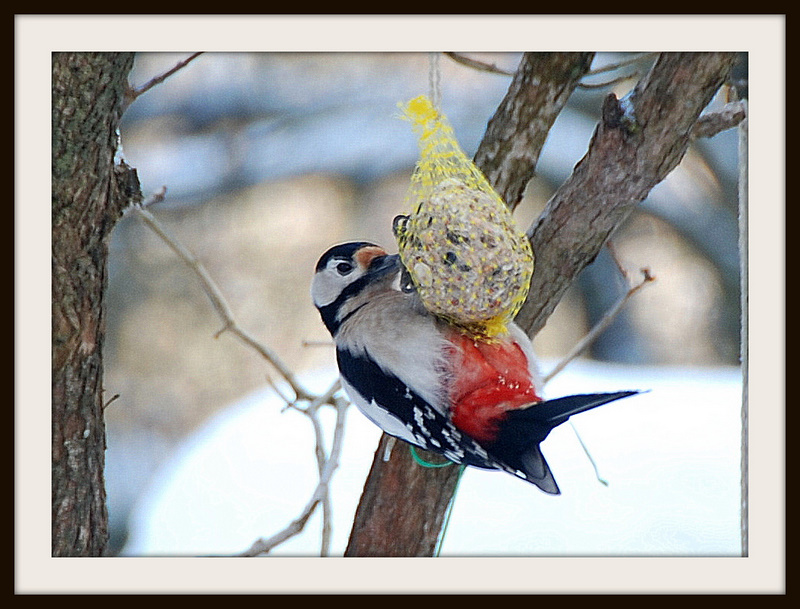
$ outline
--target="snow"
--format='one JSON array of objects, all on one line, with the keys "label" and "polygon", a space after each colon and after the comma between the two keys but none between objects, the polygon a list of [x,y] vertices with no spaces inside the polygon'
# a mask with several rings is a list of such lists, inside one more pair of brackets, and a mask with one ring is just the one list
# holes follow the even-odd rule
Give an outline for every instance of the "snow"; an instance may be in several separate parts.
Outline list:
[{"label": "snow", "polygon": [[[547,396],[636,388],[647,392],[577,416],[553,431],[542,447],[561,489],[561,496],[550,496],[506,473],[467,468],[459,485],[440,556],[740,556],[740,445],[742,384],[739,368],[645,368],[574,362],[547,386]],[[124,556],[231,556],[245,551],[256,539],[273,535],[297,517],[310,497],[316,481],[312,428],[304,414],[283,409],[281,400],[266,390],[230,407],[191,438],[162,470],[136,510]],[[332,483],[333,528],[331,555],[341,556],[346,545],[352,518],[381,433],[354,408],[349,408],[342,459]],[[316,513],[302,532],[274,550],[273,556],[319,556],[321,519]],[[307,385],[323,391],[336,376],[331,370],[305,378]],[[588,449],[607,485],[600,483],[576,433]],[[324,416],[328,441],[334,421],[330,408]]]}]

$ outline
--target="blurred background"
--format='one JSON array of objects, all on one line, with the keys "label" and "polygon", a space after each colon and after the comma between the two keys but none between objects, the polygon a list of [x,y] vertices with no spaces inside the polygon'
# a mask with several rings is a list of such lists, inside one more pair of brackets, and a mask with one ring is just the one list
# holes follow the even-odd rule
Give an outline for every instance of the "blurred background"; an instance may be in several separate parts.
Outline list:
[{"label": "blurred background", "polygon": [[[145,197],[166,186],[167,198],[149,209],[169,232],[197,256],[224,293],[240,326],[277,352],[292,370],[304,375],[329,374],[334,364],[329,338],[309,298],[310,279],[318,256],[333,243],[364,238],[394,249],[391,219],[403,210],[403,199],[417,156],[417,143],[408,123],[397,118],[397,104],[429,91],[430,53],[206,53],[137,99],[125,114],[121,134],[126,161],[137,169]],[[259,356],[229,335],[215,336],[222,326],[195,276],[135,214],[127,214],[115,228],[111,241],[104,385],[109,396],[120,394],[106,409],[108,435],[107,482],[113,549],[119,553],[127,540],[129,523],[153,479],[184,441],[219,413],[269,385],[275,374]],[[738,366],[740,305],[737,214],[738,134],[732,130],[695,142],[680,165],[611,238],[617,259],[637,283],[645,266],[657,280],[634,297],[584,358],[626,365],[707,369]],[[593,69],[640,57],[635,63],[585,79],[594,86],[630,74],[613,85],[579,88],[551,131],[536,172],[515,215],[520,226],[526,229],[586,151],[605,95],[627,93],[654,60],[652,55],[599,53]],[[545,362],[557,362],[630,287],[606,249],[573,286],[533,344]],[[438,57],[442,107],[467,155],[471,157],[510,82],[510,76],[470,68],[442,54]],[[190,55],[141,52],[137,57],[131,83],[138,87]],[[466,55],[511,73],[521,55],[476,53]],[[735,76],[747,82],[745,55],[738,64]]]}]

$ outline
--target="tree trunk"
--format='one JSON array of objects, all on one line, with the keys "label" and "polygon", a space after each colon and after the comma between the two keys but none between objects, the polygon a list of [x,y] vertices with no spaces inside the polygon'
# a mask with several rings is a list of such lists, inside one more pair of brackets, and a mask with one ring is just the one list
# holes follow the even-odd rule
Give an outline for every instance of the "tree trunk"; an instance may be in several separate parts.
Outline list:
[{"label": "tree trunk", "polygon": [[[692,126],[727,77],[736,55],[732,53],[664,53],[624,103],[609,94],[603,108],[602,118],[584,159],[576,166],[572,175],[556,193],[528,234],[536,257],[530,294],[516,321],[533,337],[542,327],[572,281],[594,259],[613,230],[622,223],[651,190],[680,162],[689,144]],[[346,556],[430,556],[437,544],[443,522],[458,481],[458,467],[424,468],[410,460],[408,447],[399,441],[387,462],[382,457],[387,440],[385,433],[379,446],[355,518]],[[546,135],[579,80],[589,69],[591,54],[571,53],[537,54],[525,54],[505,97],[490,123],[474,160],[511,207],[515,207],[532,175]]]},{"label": "tree trunk", "polygon": [[[456,487],[461,471],[454,463],[443,467],[424,467],[415,462],[408,444],[383,433],[356,513],[352,532],[344,556],[379,557],[384,556],[407,557],[432,556],[436,549],[448,505]],[[418,455],[430,463],[448,463],[439,455],[418,449]]]},{"label": "tree trunk", "polygon": [[107,277],[107,237],[130,198],[139,192],[135,173],[123,164],[115,165],[118,129],[127,89],[127,76],[133,65],[132,53],[54,53],[52,65],[52,478],[52,556],[103,556],[109,540],[104,479],[105,440],[102,351],[104,335],[104,293]]}]

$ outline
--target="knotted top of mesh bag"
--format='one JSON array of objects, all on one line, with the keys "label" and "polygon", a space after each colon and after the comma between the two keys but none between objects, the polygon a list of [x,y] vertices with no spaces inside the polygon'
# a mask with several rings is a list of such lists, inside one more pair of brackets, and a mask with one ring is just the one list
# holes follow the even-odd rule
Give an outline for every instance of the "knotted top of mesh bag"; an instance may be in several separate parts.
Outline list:
[{"label": "knotted top of mesh bag", "polygon": [[409,215],[396,217],[394,227],[401,259],[424,306],[430,311],[477,337],[490,338],[504,332],[507,324],[516,314],[526,298],[533,269],[533,256],[528,239],[517,228],[511,212],[480,171],[463,153],[445,116],[438,111],[426,96],[420,96],[401,106],[404,118],[411,121],[419,139],[420,154],[406,199],[406,208],[413,210]]}]

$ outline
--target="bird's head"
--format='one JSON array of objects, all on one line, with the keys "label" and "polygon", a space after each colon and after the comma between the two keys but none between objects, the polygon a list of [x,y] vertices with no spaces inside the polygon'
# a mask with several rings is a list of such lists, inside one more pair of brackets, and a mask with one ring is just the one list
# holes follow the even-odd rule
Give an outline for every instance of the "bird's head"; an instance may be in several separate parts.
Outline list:
[{"label": "bird's head", "polygon": [[334,246],[325,252],[317,263],[311,289],[312,301],[319,311],[328,330],[334,335],[347,316],[368,302],[371,296],[380,291],[394,289],[392,285],[401,269],[400,260],[398,254],[390,255],[382,248],[369,242],[351,242]]}]

